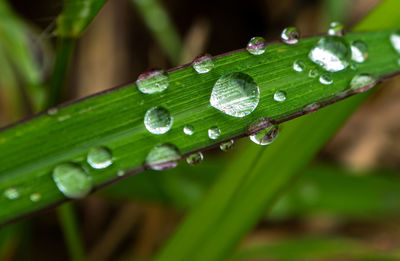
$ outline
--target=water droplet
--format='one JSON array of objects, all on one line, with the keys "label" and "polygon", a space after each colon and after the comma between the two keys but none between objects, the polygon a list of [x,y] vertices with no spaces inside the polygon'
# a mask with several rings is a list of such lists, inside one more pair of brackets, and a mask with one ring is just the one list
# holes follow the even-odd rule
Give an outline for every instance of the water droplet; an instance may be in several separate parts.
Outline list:
[{"label": "water droplet", "polygon": [[300,36],[300,34],[297,28],[295,27],[290,27],[286,28],[282,31],[281,36],[282,41],[287,44],[297,44],[299,40]]},{"label": "water droplet", "polygon": [[320,72],[316,69],[311,69],[313,70],[310,70],[308,75],[309,75],[310,78],[314,78],[318,77],[319,73]]},{"label": "water droplet", "polygon": [[253,78],[245,73],[235,72],[220,77],[215,83],[211,94],[210,101],[210,105],[228,115],[235,117],[243,117],[249,114],[255,110],[259,102],[260,96],[259,88]]},{"label": "water droplet", "polygon": [[139,76],[136,82],[136,84],[138,88],[142,93],[151,94],[164,91],[164,90],[168,88],[169,84],[169,79],[167,73],[166,73],[162,70],[153,70],[148,72],[147,72],[140,75]]},{"label": "water droplet", "polygon": [[333,83],[333,81],[332,77],[328,74],[322,74],[319,78],[320,83],[324,84],[325,85],[329,85]]},{"label": "water droplet", "polygon": [[211,55],[209,54],[205,54],[207,55],[201,56],[199,57],[194,60],[192,64],[193,68],[200,74],[203,74],[208,72],[211,71],[214,66],[214,63]]},{"label": "water droplet", "polygon": [[200,163],[203,159],[203,154],[201,152],[197,152],[195,153],[194,153],[190,155],[186,158],[186,162],[191,165],[194,165]]},{"label": "water droplet", "polygon": [[125,171],[123,170],[118,170],[117,172],[117,176],[121,177],[125,175]]},{"label": "water droplet", "polygon": [[113,160],[111,151],[108,148],[104,147],[96,147],[98,148],[93,148],[89,150],[87,157],[87,161],[89,165],[93,168],[97,169],[101,169],[106,168],[112,164]]},{"label": "water droplet", "polygon": [[173,118],[168,110],[162,107],[158,106],[152,108],[147,111],[144,118],[144,122],[146,129],[150,132],[154,134],[163,134],[169,131],[171,127],[173,122]]},{"label": "water droplet", "polygon": [[311,50],[309,54],[310,60],[322,67],[325,71],[334,72],[341,71],[349,66],[351,59],[351,50],[349,45],[345,39],[335,36],[328,36],[326,37],[322,37]]},{"label": "water droplet", "polygon": [[234,140],[233,139],[226,142],[222,143],[221,143],[219,147],[220,147],[220,150],[225,152],[229,150],[233,147],[234,143]]},{"label": "water droplet", "polygon": [[194,126],[189,124],[188,124],[184,126],[183,131],[186,135],[193,135],[194,133]]},{"label": "water droplet", "polygon": [[356,93],[359,93],[367,91],[372,88],[377,84],[377,79],[371,75],[369,74],[359,74],[355,76],[354,76],[351,81],[350,84],[350,90],[351,90]]},{"label": "water droplet", "polygon": [[47,114],[50,115],[54,115],[58,113],[58,108],[54,107],[55,108],[51,108],[47,110]]},{"label": "water droplet", "polygon": [[56,184],[58,188],[66,197],[71,198],[81,198],[87,195],[90,191],[92,187],[92,181],[91,177],[83,169],[83,168],[76,164],[72,163],[63,163],[56,166],[53,171],[52,175],[53,179]]},{"label": "water droplet", "polygon": [[146,165],[152,169],[155,170],[163,170],[172,168],[176,167],[180,158],[180,154],[178,149],[173,145],[172,144],[164,143],[166,144],[161,144],[154,147],[148,154],[146,158]]},{"label": "water droplet", "polygon": [[368,55],[368,47],[364,41],[360,40],[356,40],[351,42],[351,48],[352,56],[352,60],[358,63],[362,63],[367,59]]},{"label": "water droplet", "polygon": [[303,112],[306,114],[313,113],[317,111],[320,107],[320,105],[318,103],[314,102],[315,103],[311,103],[305,106],[304,105]]},{"label": "water droplet", "polygon": [[273,125],[270,119],[263,117],[256,120],[249,126],[248,131],[248,135],[250,135],[259,132],[259,131],[264,129]]},{"label": "water droplet", "polygon": [[259,145],[268,145],[272,143],[277,137],[279,132],[279,127],[276,125],[272,125],[251,135],[250,136],[250,140]]},{"label": "water droplet", "polygon": [[221,133],[220,129],[216,126],[214,126],[208,129],[208,134],[209,138],[214,140],[218,138],[219,137]]},{"label": "water droplet", "polygon": [[358,70],[358,64],[354,62],[353,61],[350,65],[350,68],[354,71]]},{"label": "water droplet", "polygon": [[306,68],[306,64],[301,60],[296,60],[293,64],[293,68],[295,71],[300,72],[304,71]]},{"label": "water droplet", "polygon": [[30,195],[30,200],[33,202],[38,202],[41,198],[41,194],[37,193],[34,193]]},{"label": "water droplet", "polygon": [[274,96],[274,100],[278,102],[282,102],[286,100],[286,93],[283,91],[278,90],[278,91],[275,92]]},{"label": "water droplet", "polygon": [[400,30],[397,30],[397,31],[391,34],[390,36],[390,40],[393,47],[400,55]]},{"label": "water droplet", "polygon": [[4,196],[9,199],[12,200],[16,199],[20,196],[19,191],[15,188],[9,188],[4,191]]},{"label": "water droplet", "polygon": [[328,30],[328,35],[332,36],[336,36],[340,37],[344,35],[344,28],[343,24],[342,24],[338,22],[332,22]]},{"label": "water droplet", "polygon": [[260,55],[264,53],[266,49],[266,43],[264,38],[260,37],[252,37],[248,43],[246,48],[249,53],[255,55]]}]

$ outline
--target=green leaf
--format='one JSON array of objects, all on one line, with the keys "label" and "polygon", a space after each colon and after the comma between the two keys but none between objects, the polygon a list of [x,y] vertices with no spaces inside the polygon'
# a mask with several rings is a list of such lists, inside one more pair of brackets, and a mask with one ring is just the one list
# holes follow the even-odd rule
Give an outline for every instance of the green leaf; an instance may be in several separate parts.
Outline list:
[{"label": "green leaf", "polygon": [[[48,114],[44,113],[30,120],[3,130],[0,134],[0,192],[12,188],[18,189],[20,197],[12,200],[5,197],[0,198],[0,203],[8,206],[0,210],[0,224],[39,209],[45,208],[65,200],[63,195],[53,182],[51,173],[54,167],[63,162],[73,162],[83,167],[91,178],[95,189],[121,178],[116,175],[119,170],[136,173],[144,169],[144,164],[147,155],[152,148],[161,143],[172,143],[179,149],[181,155],[187,155],[195,151],[218,145],[220,142],[248,134],[249,125],[261,117],[269,117],[275,124],[304,114],[303,108],[307,105],[316,102],[322,105],[338,100],[337,95],[348,89],[350,80],[358,73],[369,73],[378,78],[386,77],[399,71],[396,55],[388,39],[391,31],[350,34],[345,36],[346,40],[362,39],[367,43],[370,49],[368,60],[355,71],[348,69],[332,74],[334,84],[327,86],[320,84],[318,79],[308,78],[308,72],[299,73],[292,69],[294,60],[303,59],[309,69],[317,68],[306,56],[319,37],[302,39],[297,45],[291,46],[280,43],[271,43],[263,55],[251,55],[245,50],[241,50],[214,58],[215,67],[210,73],[198,74],[190,65],[168,71],[169,88],[162,93],[152,95],[140,93],[134,84],[111,90],[60,108]],[[219,77],[234,72],[242,72],[252,77],[260,88],[260,102],[256,110],[245,118],[237,118],[226,115],[210,106],[209,99],[213,85]],[[169,110],[174,120],[172,129],[162,136],[148,133],[142,121],[147,110],[156,106],[163,106]],[[112,153],[114,161],[110,167],[103,169],[93,169],[87,164],[86,159],[89,149],[105,145]],[[216,125],[221,129],[221,136],[215,140],[208,139],[207,129]],[[278,90],[286,91],[288,99],[282,103],[274,102],[273,95]],[[193,124],[196,133],[190,137],[183,133],[182,129],[185,124]],[[294,146],[301,140],[287,140],[283,134],[278,143],[285,142],[283,146]],[[30,199],[31,193],[41,193],[41,200],[33,203]],[[313,148],[310,153],[299,156],[298,161],[308,159],[317,149]],[[326,118],[315,116],[321,123],[321,127],[330,125]],[[330,134],[314,135],[321,144]],[[288,175],[282,175],[279,182],[284,182],[291,175],[288,171]],[[298,133],[302,138],[310,134]],[[332,113],[341,114],[340,110]]]}]

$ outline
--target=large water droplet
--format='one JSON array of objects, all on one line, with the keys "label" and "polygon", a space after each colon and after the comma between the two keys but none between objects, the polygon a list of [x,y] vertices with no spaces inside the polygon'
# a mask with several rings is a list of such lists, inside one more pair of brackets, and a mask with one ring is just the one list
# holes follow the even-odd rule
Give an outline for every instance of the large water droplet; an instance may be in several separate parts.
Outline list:
[{"label": "large water droplet", "polygon": [[146,165],[152,169],[155,170],[163,170],[172,168],[176,167],[180,158],[180,154],[179,151],[174,145],[166,143],[167,144],[161,144],[154,147],[148,154],[146,158]]},{"label": "large water droplet", "polygon": [[221,133],[220,129],[216,126],[214,126],[208,129],[208,134],[209,138],[214,140],[218,138],[219,137]]},{"label": "large water droplet", "polygon": [[266,43],[264,38],[260,37],[252,37],[248,43],[246,48],[249,53],[255,55],[260,55],[264,53],[266,49]]},{"label": "large water droplet", "polygon": [[321,83],[325,85],[329,85],[333,83],[333,78],[328,74],[322,74],[319,78],[320,83]]},{"label": "large water droplet", "polygon": [[301,60],[296,60],[293,64],[293,68],[295,71],[300,72],[304,71],[306,68],[306,64]]},{"label": "large water droplet", "polygon": [[278,90],[278,91],[275,92],[274,96],[274,100],[278,102],[282,102],[286,100],[286,93],[283,91]]},{"label": "large water droplet", "polygon": [[171,127],[173,122],[173,118],[168,110],[162,107],[158,106],[152,108],[147,111],[144,118],[144,122],[146,129],[150,132],[154,134],[163,134],[169,131]]},{"label": "large water droplet", "polygon": [[220,150],[225,152],[229,150],[233,147],[234,143],[234,140],[233,139],[226,142],[222,143],[221,143],[219,147],[220,147]]},{"label": "large water droplet", "polygon": [[350,84],[350,90],[351,90],[356,93],[359,93],[367,91],[372,88],[377,84],[377,79],[371,75],[369,74],[359,74],[355,76],[354,76],[351,81]]},{"label": "large water droplet", "polygon": [[359,63],[362,63],[367,59],[368,55],[368,47],[364,41],[360,40],[356,40],[351,42],[352,60]]},{"label": "large water droplet", "polygon": [[277,137],[279,132],[279,127],[276,125],[272,125],[251,135],[250,136],[250,140],[259,145],[268,145],[272,143]]},{"label": "large water droplet", "polygon": [[138,88],[142,93],[151,94],[164,91],[164,90],[168,88],[169,84],[169,79],[167,73],[166,73],[162,70],[153,70],[139,75],[138,80],[137,78],[136,84]]},{"label": "large water droplet", "polygon": [[106,168],[112,164],[113,160],[111,151],[108,148],[104,147],[96,147],[98,148],[93,148],[89,150],[87,157],[87,161],[90,166],[96,169],[101,169]]},{"label": "large water droplet", "polygon": [[350,63],[351,59],[351,50],[349,45],[345,39],[335,36],[328,36],[326,37],[322,37],[311,50],[309,54],[310,60],[319,65],[325,70],[331,72],[335,72],[340,71],[348,67]]},{"label": "large water droplet", "polygon": [[183,131],[186,135],[193,135],[194,133],[194,126],[189,124],[188,124],[184,126]]},{"label": "large water droplet", "polygon": [[340,37],[344,35],[344,25],[338,22],[332,22],[328,30],[328,35],[332,36],[336,36]]},{"label": "large water droplet", "polygon": [[281,36],[282,41],[287,44],[297,44],[299,40],[300,36],[300,34],[297,28],[295,27],[290,27],[286,28],[282,31]]},{"label": "large water droplet", "polygon": [[210,101],[210,105],[228,115],[235,117],[243,117],[249,114],[255,110],[259,102],[260,96],[259,88],[253,78],[245,73],[235,72],[220,77],[215,83],[211,94]]},{"label": "large water droplet", "polygon": [[270,119],[263,117],[256,120],[249,126],[248,131],[248,135],[250,135],[259,132],[259,131],[268,127],[272,126],[272,123]]},{"label": "large water droplet", "polygon": [[195,153],[194,153],[190,155],[186,158],[186,162],[191,165],[194,165],[200,163],[203,159],[204,158],[202,152],[197,152]]},{"label": "large water droplet", "polygon": [[53,179],[56,184],[58,188],[66,197],[71,198],[81,198],[87,195],[90,191],[92,187],[92,180],[90,176],[83,170],[83,168],[76,164],[72,163],[63,163],[56,166],[53,171],[52,175]]},{"label": "large water droplet", "polygon": [[40,201],[41,197],[41,194],[37,193],[34,193],[30,195],[30,199],[32,202],[36,202]]},{"label": "large water droplet", "polygon": [[192,64],[193,68],[200,74],[203,74],[208,72],[211,71],[214,66],[214,63],[211,55],[210,54],[206,54],[195,59]]},{"label": "large water droplet", "polygon": [[18,190],[15,188],[9,188],[5,190],[3,194],[4,194],[5,197],[11,200],[17,199],[20,195]]},{"label": "large water droplet", "polygon": [[397,30],[397,31],[391,34],[390,36],[390,40],[393,47],[400,55],[400,30]]}]

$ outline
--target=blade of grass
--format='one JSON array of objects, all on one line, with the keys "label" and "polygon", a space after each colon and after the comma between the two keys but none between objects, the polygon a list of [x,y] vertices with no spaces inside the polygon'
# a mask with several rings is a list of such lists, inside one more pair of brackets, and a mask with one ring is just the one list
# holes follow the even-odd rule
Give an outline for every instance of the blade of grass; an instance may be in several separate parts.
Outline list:
[{"label": "blade of grass", "polygon": [[[290,122],[285,125],[285,133],[272,145],[267,149],[249,147],[233,161],[201,203],[193,209],[168,244],[154,260],[167,260],[172,257],[176,260],[220,260],[232,251],[242,237],[251,229],[267,208],[270,208],[281,191],[287,186],[294,176],[300,170],[310,161],[324,143],[331,137],[347,118],[368,95],[362,94],[327,108],[314,114]],[[388,16],[386,9],[397,9],[400,4],[394,1],[385,1],[375,12],[367,17],[356,29],[363,30],[372,25],[376,28],[381,16]],[[400,18],[392,12],[394,17],[387,19],[388,27],[397,25]],[[245,159],[242,155],[248,155]]]},{"label": "blade of grass", "polygon": [[[56,165],[65,162],[75,162],[87,170],[93,181],[93,188],[97,189],[121,178],[116,175],[119,169],[134,174],[150,166],[144,164],[148,153],[153,147],[161,143],[172,143],[179,149],[182,156],[217,145],[223,141],[248,135],[248,128],[250,124],[261,117],[269,117],[273,123],[279,123],[304,114],[304,106],[314,102],[324,105],[337,101],[337,94],[347,90],[350,80],[358,73],[370,73],[381,79],[396,73],[399,69],[395,53],[388,39],[392,31],[351,34],[345,36],[346,40],[363,39],[370,47],[369,60],[359,66],[358,72],[348,69],[332,75],[334,83],[327,88],[319,83],[318,79],[309,78],[306,72],[300,74],[292,69],[293,60],[304,59],[310,69],[317,67],[306,58],[310,49],[320,37],[304,38],[295,46],[290,46],[280,43],[271,43],[264,54],[258,56],[250,55],[245,49],[215,57],[215,68],[207,74],[197,74],[189,64],[169,71],[169,88],[160,95],[147,95],[139,92],[134,84],[127,85],[60,108],[50,114],[42,114],[29,121],[15,125],[0,132],[0,192],[10,188],[19,189],[19,199],[10,200],[5,197],[0,198],[0,203],[9,206],[0,210],[0,224],[22,215],[47,207],[66,200],[53,181],[51,173]],[[261,95],[257,109],[245,118],[234,118],[219,112],[209,105],[210,92],[216,80],[224,74],[240,71],[249,75],[258,83]],[[143,123],[143,118],[146,111],[155,106],[162,106],[168,109],[174,118],[174,124],[171,130],[163,135],[155,135],[148,132]],[[107,146],[113,154],[114,162],[110,167],[100,170],[92,169],[86,161],[88,149],[99,146]],[[208,128],[218,125],[222,133],[218,140],[210,140],[208,136]],[[278,90],[286,91],[289,98],[283,103],[278,103],[273,100],[273,95]],[[182,129],[185,124],[192,124],[197,132],[189,137],[183,133]],[[33,193],[40,193],[42,197],[38,203],[32,203],[28,196]]]}]

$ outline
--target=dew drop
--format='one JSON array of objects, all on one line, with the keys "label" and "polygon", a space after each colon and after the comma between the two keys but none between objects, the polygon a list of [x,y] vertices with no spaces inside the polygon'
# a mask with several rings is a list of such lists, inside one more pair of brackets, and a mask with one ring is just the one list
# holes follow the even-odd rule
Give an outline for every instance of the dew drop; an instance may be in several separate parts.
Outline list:
[{"label": "dew drop", "polygon": [[200,163],[203,159],[204,158],[202,152],[197,152],[195,153],[194,153],[190,155],[186,158],[186,162],[191,165],[194,165]]},{"label": "dew drop", "polygon": [[30,195],[30,199],[32,202],[36,202],[40,201],[41,197],[41,194],[37,193],[34,193]]},{"label": "dew drop", "polygon": [[324,84],[325,85],[329,85],[333,83],[333,81],[332,77],[328,74],[322,74],[319,78],[320,83]]},{"label": "dew drop", "polygon": [[266,43],[264,38],[260,37],[255,37],[251,38],[247,45],[246,50],[251,54],[256,55],[260,55],[264,53],[266,49]]},{"label": "dew drop", "polygon": [[314,78],[318,77],[319,73],[317,69],[314,69],[310,70],[308,75],[310,78]]},{"label": "dew drop", "polygon": [[391,34],[390,36],[390,40],[393,47],[400,55],[400,30],[397,30],[397,31]]},{"label": "dew drop", "polygon": [[245,73],[235,72],[220,77],[215,83],[211,94],[210,101],[210,105],[228,115],[235,117],[243,117],[248,115],[255,110],[259,102],[260,96],[259,88],[253,78]]},{"label": "dew drop", "polygon": [[263,117],[256,120],[249,126],[248,131],[248,135],[250,135],[259,132],[259,131],[264,129],[273,125],[270,119]]},{"label": "dew drop", "polygon": [[87,157],[87,161],[89,165],[93,168],[97,169],[101,169],[106,168],[112,164],[113,160],[112,154],[110,150],[108,148],[104,147],[96,147],[98,148],[93,148],[89,150]]},{"label": "dew drop", "polygon": [[362,63],[367,59],[368,55],[368,47],[364,41],[360,40],[356,40],[351,42],[352,60],[358,63]]},{"label": "dew drop", "polygon": [[335,36],[327,36],[321,38],[311,50],[308,56],[309,56],[310,60],[322,67],[325,71],[334,72],[341,71],[349,66],[351,59],[351,50],[349,45],[345,39]]},{"label": "dew drop", "polygon": [[293,64],[293,69],[298,72],[303,72],[306,68],[306,64],[301,60],[296,60]]},{"label": "dew drop", "polygon": [[297,28],[295,27],[288,27],[283,30],[281,34],[281,38],[284,43],[292,45],[298,43],[300,36],[300,34]]},{"label": "dew drop", "polygon": [[233,147],[234,143],[234,140],[233,139],[226,142],[222,143],[221,143],[219,147],[220,147],[220,150],[225,152],[229,150]]},{"label": "dew drop", "polygon": [[90,191],[92,187],[92,180],[90,176],[84,171],[82,167],[76,164],[72,163],[63,163],[56,166],[53,171],[52,176],[54,181],[58,188],[66,197],[71,198],[81,198],[87,195]]},{"label": "dew drop", "polygon": [[199,57],[194,60],[192,64],[193,68],[200,74],[203,74],[208,72],[212,70],[214,66],[214,63],[211,55],[210,54],[206,54],[204,55]]},{"label": "dew drop", "polygon": [[259,145],[268,145],[272,143],[277,137],[279,132],[279,127],[276,125],[272,125],[251,135],[250,136],[250,140]]},{"label": "dew drop", "polygon": [[54,107],[55,108],[51,108],[47,110],[47,114],[52,116],[53,115],[57,114],[58,112],[58,108]]},{"label": "dew drop", "polygon": [[117,176],[120,177],[124,176],[125,175],[125,171],[123,170],[118,170],[117,172]]},{"label": "dew drop", "polygon": [[173,118],[168,110],[162,107],[158,106],[152,108],[147,111],[144,118],[144,122],[146,129],[150,132],[154,134],[163,134],[169,131],[171,127],[173,122]]},{"label": "dew drop", "polygon": [[352,62],[350,65],[350,68],[354,71],[358,70],[358,64],[356,62]]},{"label": "dew drop", "polygon": [[350,90],[351,90],[356,93],[359,93],[367,91],[372,88],[377,84],[377,79],[371,75],[369,74],[359,74],[355,76],[354,76],[351,81],[350,84]]},{"label": "dew drop", "polygon": [[193,135],[194,133],[194,126],[189,124],[188,124],[184,126],[183,131],[186,135]]},{"label": "dew drop", "polygon": [[278,102],[282,102],[286,100],[286,93],[283,91],[278,90],[278,91],[275,92],[274,96],[274,100]]},{"label": "dew drop", "polygon": [[219,137],[221,133],[220,129],[216,126],[214,126],[208,129],[208,134],[209,138],[214,140],[218,138]]},{"label": "dew drop", "polygon": [[344,35],[344,25],[338,22],[332,22],[328,30],[328,35],[332,36],[336,36],[340,37]]},{"label": "dew drop", "polygon": [[304,105],[303,112],[306,114],[308,114],[316,112],[320,107],[320,105],[318,103],[314,102],[315,103],[311,103],[305,106]]},{"label": "dew drop", "polygon": [[162,70],[153,70],[139,75],[138,80],[137,78],[136,84],[138,88],[142,93],[151,94],[164,91],[164,90],[168,88],[169,84],[169,79],[167,73],[166,73]]},{"label": "dew drop", "polygon": [[15,188],[9,188],[4,191],[4,196],[9,199],[12,200],[16,199],[20,196],[19,191]]},{"label": "dew drop", "polygon": [[150,168],[154,170],[163,170],[172,168],[176,167],[180,158],[180,154],[178,149],[174,145],[166,143],[165,144],[161,144],[154,147],[148,154],[146,158],[146,165]]}]

